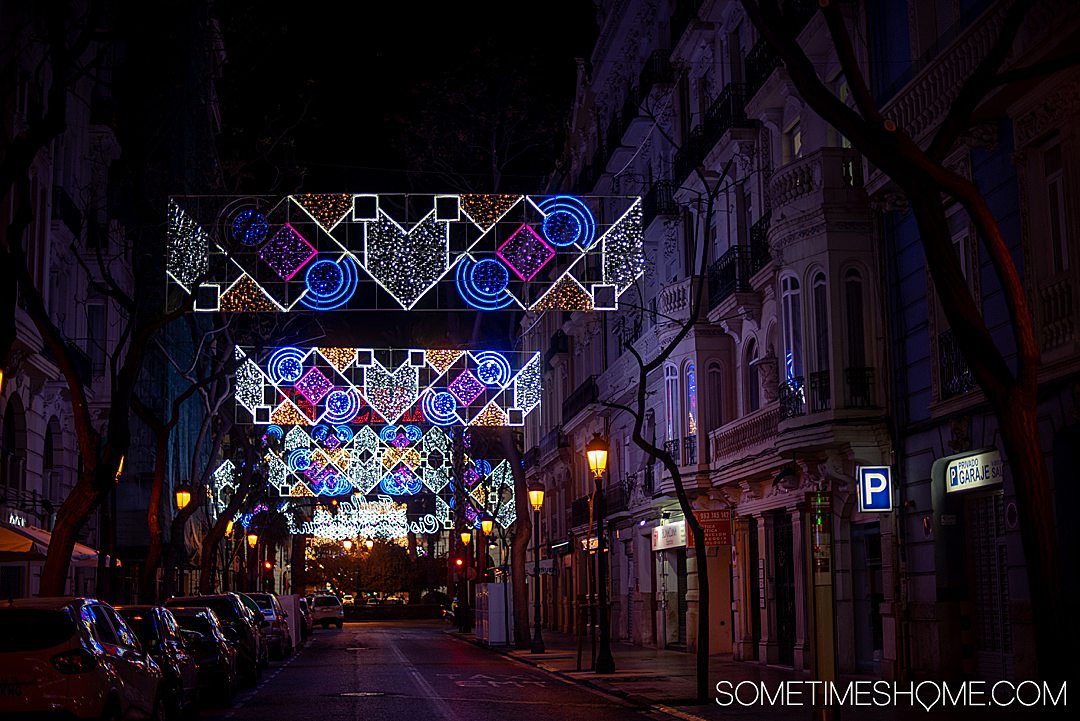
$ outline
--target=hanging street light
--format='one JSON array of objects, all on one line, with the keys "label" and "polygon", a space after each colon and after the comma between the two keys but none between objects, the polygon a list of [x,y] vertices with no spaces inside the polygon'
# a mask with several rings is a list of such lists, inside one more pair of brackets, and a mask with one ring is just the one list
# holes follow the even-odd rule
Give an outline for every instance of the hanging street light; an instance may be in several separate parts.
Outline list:
[{"label": "hanging street light", "polygon": [[188,506],[192,498],[191,485],[189,481],[183,479],[175,488],[175,496],[176,506],[178,510],[183,510]]},{"label": "hanging street light", "polygon": [[366,548],[370,551],[373,547],[374,543],[373,539],[369,538],[365,540],[365,544]]},{"label": "hanging street light", "polygon": [[481,529],[484,535],[485,536],[489,536],[493,529],[494,522],[492,517],[487,513],[481,520]]},{"label": "hanging street light", "polygon": [[471,543],[472,534],[470,530],[466,529],[460,533],[460,537],[463,545],[467,546]]},{"label": "hanging street light", "polygon": [[258,534],[253,531],[247,534],[247,541],[249,548],[255,549],[259,539]]},{"label": "hanging street light", "polygon": [[343,547],[347,552],[352,550],[353,545],[353,541],[350,539],[345,539],[342,543]]}]

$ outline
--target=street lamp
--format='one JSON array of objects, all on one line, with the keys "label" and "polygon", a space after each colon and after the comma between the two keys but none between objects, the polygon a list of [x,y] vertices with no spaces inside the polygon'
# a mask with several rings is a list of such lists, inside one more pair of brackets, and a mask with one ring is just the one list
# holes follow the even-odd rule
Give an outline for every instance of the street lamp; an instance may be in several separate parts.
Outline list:
[{"label": "street lamp", "polygon": [[481,529],[485,537],[490,535],[492,531],[494,522],[490,515],[485,515],[481,521]]},{"label": "street lamp", "polygon": [[472,534],[470,530],[466,529],[460,533],[460,537],[463,545],[467,546],[471,543]]},{"label": "street lamp", "polygon": [[599,594],[599,647],[595,663],[595,673],[611,673],[616,671],[610,648],[607,585],[607,560],[606,556],[604,522],[606,507],[603,485],[603,477],[607,468],[608,446],[607,439],[596,433],[585,448],[590,470],[594,478],[594,497],[593,504],[596,520],[597,544],[597,582]]},{"label": "street lamp", "polygon": [[191,486],[189,482],[185,480],[180,482],[175,489],[175,497],[177,509],[182,510],[188,506],[192,498]]},{"label": "street lamp", "polygon": [[365,546],[369,551],[373,548],[374,544],[374,541],[370,538],[369,538],[365,540]]},{"label": "street lamp", "polygon": [[249,548],[254,549],[258,542],[258,535],[253,531],[247,534],[247,541]]},{"label": "street lamp", "polygon": [[353,545],[353,541],[350,539],[345,539],[342,543],[343,547],[347,552],[352,550]]},{"label": "street lamp", "polygon": [[534,544],[534,574],[535,588],[534,617],[533,621],[534,631],[532,641],[531,652],[539,654],[546,652],[542,637],[541,624],[540,555],[540,512],[542,508],[544,497],[544,485],[538,481],[529,485],[529,500],[534,512],[535,539]]}]

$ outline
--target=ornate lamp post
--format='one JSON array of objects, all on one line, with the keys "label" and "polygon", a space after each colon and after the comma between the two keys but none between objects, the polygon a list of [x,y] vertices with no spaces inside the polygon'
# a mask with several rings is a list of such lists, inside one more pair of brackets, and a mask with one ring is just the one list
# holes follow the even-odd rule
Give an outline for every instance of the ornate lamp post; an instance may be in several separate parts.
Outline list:
[{"label": "ornate lamp post", "polygon": [[534,630],[531,649],[532,653],[545,653],[545,648],[541,631],[541,601],[540,578],[540,513],[543,504],[545,488],[541,482],[530,484],[528,492],[531,506],[534,512],[534,526],[535,530],[534,539],[534,572],[535,592],[534,615],[533,624]]},{"label": "ornate lamp post", "polygon": [[191,500],[192,495],[190,482],[183,480],[175,488],[175,496],[176,506],[178,510],[182,510],[188,506]]},{"label": "ornate lamp post", "polygon": [[464,547],[463,557],[464,561],[463,574],[463,588],[459,605],[459,612],[461,616],[459,627],[460,631],[464,633],[471,631],[471,627],[470,615],[471,611],[469,577],[468,578],[471,549],[470,546],[472,535],[470,528],[466,528],[460,532],[460,539]]},{"label": "ornate lamp post", "polygon": [[599,626],[599,647],[595,663],[595,672],[600,673],[611,673],[616,671],[610,648],[608,600],[607,593],[607,562],[604,523],[606,509],[603,485],[603,477],[607,467],[608,445],[607,439],[597,433],[585,448],[590,470],[594,477],[594,493],[593,504],[596,520],[597,544],[597,575],[600,611]]}]

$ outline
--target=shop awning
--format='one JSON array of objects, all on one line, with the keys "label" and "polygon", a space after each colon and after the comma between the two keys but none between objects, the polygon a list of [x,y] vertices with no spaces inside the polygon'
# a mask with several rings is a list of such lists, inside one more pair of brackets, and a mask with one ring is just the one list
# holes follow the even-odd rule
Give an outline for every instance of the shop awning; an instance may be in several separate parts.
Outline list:
[{"label": "shop awning", "polygon": [[[23,527],[0,524],[0,562],[20,562],[41,561],[45,560],[52,534],[45,530],[30,526]],[[98,551],[83,544],[76,543],[72,555],[72,565],[76,567],[92,567],[97,565]]]}]

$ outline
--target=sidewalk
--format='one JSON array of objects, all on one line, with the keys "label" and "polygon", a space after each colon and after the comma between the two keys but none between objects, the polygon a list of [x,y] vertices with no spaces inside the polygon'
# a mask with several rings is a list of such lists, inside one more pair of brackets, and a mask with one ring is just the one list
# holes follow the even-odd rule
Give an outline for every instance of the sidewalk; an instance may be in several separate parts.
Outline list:
[{"label": "sidewalk", "polygon": [[[809,681],[810,675],[789,669],[750,662],[735,661],[727,654],[712,656],[709,668],[710,701],[705,704],[695,704],[696,660],[694,654],[636,646],[613,641],[611,647],[616,673],[600,675],[588,670],[578,670],[576,637],[545,630],[543,634],[546,652],[541,654],[498,647],[483,647],[552,673],[565,679],[623,699],[637,706],[655,709],[687,721],[709,720],[746,721],[766,719],[778,721],[809,721],[813,710],[805,706],[720,706],[716,701],[716,683],[723,680],[733,685],[746,681],[766,684],[770,689],[785,681]],[[913,708],[881,707],[842,708],[843,721],[870,719],[885,721],[963,719],[979,721],[1036,717],[1039,713],[1034,709],[1000,708],[935,708],[928,712],[917,706]],[[585,638],[582,645],[582,669],[588,669],[591,657],[590,640]],[[474,635],[450,632],[465,640],[478,644]]]}]

